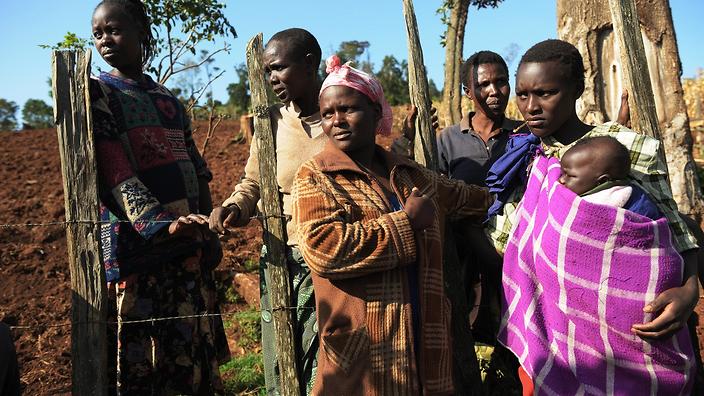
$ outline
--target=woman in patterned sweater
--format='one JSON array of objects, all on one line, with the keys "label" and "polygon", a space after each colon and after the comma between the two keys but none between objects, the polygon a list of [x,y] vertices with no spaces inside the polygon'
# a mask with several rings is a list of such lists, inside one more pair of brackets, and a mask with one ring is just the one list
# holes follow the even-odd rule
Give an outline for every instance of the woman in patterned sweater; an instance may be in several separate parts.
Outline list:
[{"label": "woman in patterned sweater", "polygon": [[314,394],[445,395],[453,393],[450,341],[450,311],[443,287],[442,254],[442,233],[445,216],[479,218],[485,214],[491,199],[485,189],[450,180],[375,145],[375,132],[389,133],[391,124],[391,114],[378,81],[365,73],[340,63],[334,55],[327,62],[329,75],[321,87],[320,102],[323,129],[329,139],[323,151],[301,167],[294,182],[294,217],[300,239],[299,245],[313,275],[321,342]]},{"label": "woman in patterned sweater", "polygon": [[212,207],[208,184],[211,174],[193,142],[189,121],[182,105],[171,93],[142,72],[151,54],[151,28],[142,3],[138,0],[105,0],[96,7],[92,20],[92,30],[96,49],[113,70],[91,81],[91,96],[101,207],[101,246],[109,293],[109,310],[118,320],[117,328],[110,331],[111,356],[109,376],[119,395],[182,394],[217,394],[223,391],[217,366],[230,357],[221,318],[209,316],[152,322],[154,318],[218,313],[212,270],[219,262],[221,253],[217,238],[209,236],[206,214]]}]

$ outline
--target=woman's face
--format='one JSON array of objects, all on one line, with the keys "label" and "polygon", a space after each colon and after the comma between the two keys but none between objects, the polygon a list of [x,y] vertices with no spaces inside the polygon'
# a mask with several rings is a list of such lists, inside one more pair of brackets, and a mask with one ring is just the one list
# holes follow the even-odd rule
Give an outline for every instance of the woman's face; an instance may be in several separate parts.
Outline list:
[{"label": "woman's face", "polygon": [[[285,42],[271,41],[266,47],[263,53],[263,58],[265,70],[268,75],[268,79],[274,92],[281,101],[285,103],[297,100],[310,94],[311,89],[315,89],[314,78],[315,70],[307,63],[308,58],[298,59],[292,52]],[[316,91],[313,95],[317,95]]]},{"label": "woman's face", "polygon": [[142,64],[142,53],[141,42],[143,38],[143,34],[135,22],[129,18],[123,10],[118,6],[110,4],[103,4],[95,10],[92,20],[92,31],[93,39],[96,49],[104,60],[111,66],[119,70],[137,68],[141,70]]},{"label": "woman's face", "polygon": [[523,63],[518,70],[516,80],[516,99],[519,110],[528,122],[528,126],[532,133],[541,138],[553,135],[557,138],[561,134],[569,131],[561,130],[566,123],[575,113],[575,102],[581,93],[576,84],[569,82],[565,74],[564,66],[555,61],[537,63],[533,62]]},{"label": "woman's face", "polygon": [[354,89],[344,86],[330,86],[322,92],[319,102],[322,120],[322,128],[333,144],[344,152],[350,152],[371,147],[375,145],[375,131],[381,115],[381,108],[362,93]]}]

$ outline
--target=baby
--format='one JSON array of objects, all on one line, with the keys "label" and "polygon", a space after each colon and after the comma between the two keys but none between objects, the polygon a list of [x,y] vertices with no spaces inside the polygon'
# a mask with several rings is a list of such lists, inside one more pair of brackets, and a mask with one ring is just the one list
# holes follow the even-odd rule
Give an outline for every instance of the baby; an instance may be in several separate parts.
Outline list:
[{"label": "baby", "polygon": [[574,144],[561,158],[561,166],[562,174],[559,179],[560,183],[589,202],[620,207],[647,217],[656,221],[663,216],[655,204],[639,186],[627,178],[630,168],[630,154],[627,148],[616,139],[610,136],[598,136],[583,139]]}]

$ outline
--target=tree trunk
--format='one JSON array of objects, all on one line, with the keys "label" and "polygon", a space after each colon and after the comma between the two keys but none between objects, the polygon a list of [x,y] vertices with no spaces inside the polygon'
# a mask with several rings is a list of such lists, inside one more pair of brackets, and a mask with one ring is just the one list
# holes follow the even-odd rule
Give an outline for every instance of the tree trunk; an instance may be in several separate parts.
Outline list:
[{"label": "tree trunk", "polygon": [[452,0],[451,14],[445,35],[445,46],[446,50],[445,59],[443,96],[443,102],[447,107],[442,115],[446,125],[451,125],[458,124],[462,118],[461,101],[463,93],[461,87],[460,70],[463,59],[463,44],[470,0]]},{"label": "tree trunk", "polygon": [[[634,129],[658,140],[662,140],[650,77],[648,63],[637,13],[635,0],[609,0],[613,28],[620,50],[620,55],[622,78],[627,91],[637,93],[628,97],[630,113],[630,121]],[[666,159],[661,149],[662,160]]]},{"label": "tree trunk", "polygon": [[[657,114],[668,166],[673,196],[681,212],[693,216],[701,223],[703,204],[701,190],[692,153],[692,140],[680,78],[681,67],[669,4],[668,0],[638,0],[637,5]],[[618,111],[623,84],[618,43],[614,39],[608,0],[585,0],[578,2],[557,0],[558,36],[576,46],[584,57],[585,65],[585,91],[578,104],[578,114],[586,123],[598,123],[615,119]]]}]

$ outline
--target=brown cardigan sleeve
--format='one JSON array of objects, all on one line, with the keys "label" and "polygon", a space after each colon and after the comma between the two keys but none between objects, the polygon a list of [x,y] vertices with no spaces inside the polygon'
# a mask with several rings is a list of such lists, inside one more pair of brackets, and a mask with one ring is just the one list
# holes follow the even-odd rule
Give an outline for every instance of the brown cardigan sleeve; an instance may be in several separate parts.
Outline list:
[{"label": "brown cardigan sleeve", "polygon": [[415,262],[416,258],[416,247],[414,234],[407,216],[403,211],[388,213],[375,218],[352,222],[348,221],[344,207],[334,198],[333,193],[320,183],[321,174],[317,172],[307,163],[300,168],[294,182],[293,193],[294,202],[293,215],[300,238],[299,246],[306,262],[314,273],[324,278],[339,279],[359,277],[372,273],[388,270]]},{"label": "brown cardigan sleeve", "polygon": [[443,175],[425,170],[428,174],[428,176],[436,179],[436,189],[438,196],[437,198],[440,209],[444,211],[446,215],[452,219],[457,219],[470,217],[481,218],[485,217],[489,207],[493,201],[493,197],[489,193],[487,188],[467,184],[460,180],[450,179]]}]

